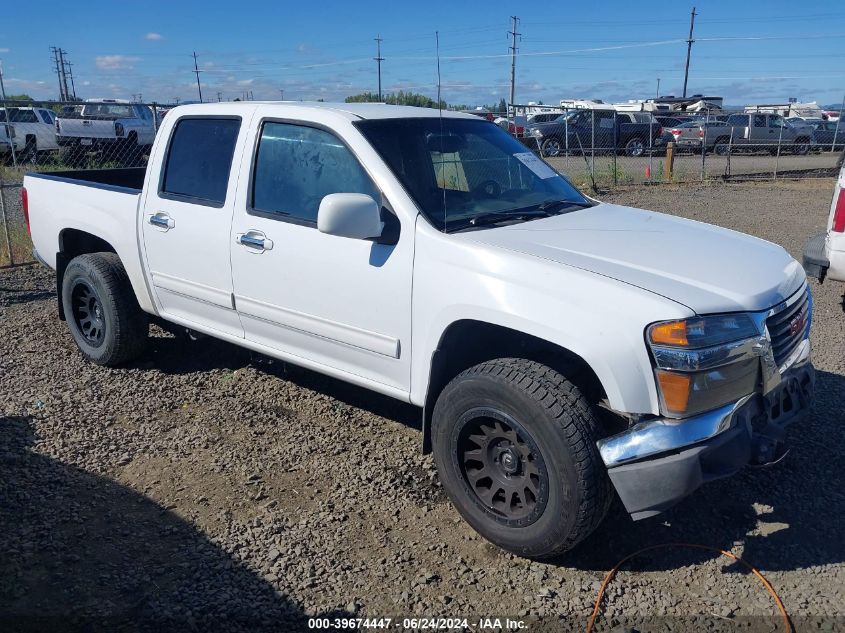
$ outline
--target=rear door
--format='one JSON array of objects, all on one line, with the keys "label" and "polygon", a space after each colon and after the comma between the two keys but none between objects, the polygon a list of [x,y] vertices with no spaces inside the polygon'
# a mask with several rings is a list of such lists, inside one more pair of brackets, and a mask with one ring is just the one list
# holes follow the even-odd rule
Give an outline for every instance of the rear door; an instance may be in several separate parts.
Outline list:
[{"label": "rear door", "polygon": [[237,186],[238,157],[242,151],[246,126],[238,116],[183,116],[171,127],[164,156],[149,168],[159,171],[150,175],[150,181],[159,185],[148,186],[141,221],[149,276],[161,315],[189,325],[195,325],[242,337],[243,330],[233,305],[230,253],[230,233],[233,203]]},{"label": "rear door", "polygon": [[769,125],[767,114],[758,114],[751,115],[750,142],[756,146],[764,146],[772,144],[777,144],[777,135],[774,128]]}]

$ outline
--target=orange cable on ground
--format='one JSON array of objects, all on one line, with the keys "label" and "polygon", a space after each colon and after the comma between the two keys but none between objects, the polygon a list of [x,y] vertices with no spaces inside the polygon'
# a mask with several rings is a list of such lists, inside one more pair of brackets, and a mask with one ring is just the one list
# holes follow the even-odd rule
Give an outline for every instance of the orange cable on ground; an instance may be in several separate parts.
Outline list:
[{"label": "orange cable on ground", "polygon": [[627,556],[617,563],[608,573],[601,584],[587,628],[585,633],[591,633],[600,610],[602,598],[607,587],[622,565],[634,558],[646,552],[653,550],[672,547],[681,547],[711,551],[730,558],[743,565],[757,577],[774,599],[783,619],[786,633],[793,633],[793,627],[782,601],[768,580],[755,568],[737,556],[730,552],[721,549],[708,546],[690,543],[676,542],[655,545],[643,548]]}]

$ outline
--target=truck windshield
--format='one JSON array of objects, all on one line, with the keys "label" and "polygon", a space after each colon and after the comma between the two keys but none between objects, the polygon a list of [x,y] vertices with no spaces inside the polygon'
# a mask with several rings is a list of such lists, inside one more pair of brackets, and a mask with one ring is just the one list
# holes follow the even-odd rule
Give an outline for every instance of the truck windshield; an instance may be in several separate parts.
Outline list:
[{"label": "truck windshield", "polygon": [[517,222],[592,206],[591,202],[547,164],[498,126],[482,120],[433,118],[380,119],[359,121],[354,123],[380,155],[415,201],[428,220],[438,229],[448,231],[492,225],[498,222]]}]

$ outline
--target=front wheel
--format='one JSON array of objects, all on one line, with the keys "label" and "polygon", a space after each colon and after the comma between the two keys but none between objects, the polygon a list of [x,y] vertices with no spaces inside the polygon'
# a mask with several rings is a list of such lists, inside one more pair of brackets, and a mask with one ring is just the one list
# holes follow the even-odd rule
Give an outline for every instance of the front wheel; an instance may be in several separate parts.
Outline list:
[{"label": "front wheel", "polygon": [[541,154],[546,157],[557,157],[563,154],[564,149],[559,139],[552,137],[544,140],[541,145]]},{"label": "front wheel", "polygon": [[524,557],[549,558],[571,549],[594,530],[607,512],[611,496],[610,485],[595,442],[600,438],[598,420],[592,408],[578,389],[558,372],[533,361],[512,358],[489,361],[467,369],[449,383],[439,397],[433,411],[432,438],[434,456],[444,489],[460,514],[482,536],[502,548]]},{"label": "front wheel", "polygon": [[81,255],[71,260],[66,269],[62,281],[62,299],[65,315],[70,332],[79,349],[88,360],[100,365],[112,366],[119,365],[133,359],[142,353],[147,343],[149,324],[148,318],[138,304],[124,267],[115,253],[104,252]]}]

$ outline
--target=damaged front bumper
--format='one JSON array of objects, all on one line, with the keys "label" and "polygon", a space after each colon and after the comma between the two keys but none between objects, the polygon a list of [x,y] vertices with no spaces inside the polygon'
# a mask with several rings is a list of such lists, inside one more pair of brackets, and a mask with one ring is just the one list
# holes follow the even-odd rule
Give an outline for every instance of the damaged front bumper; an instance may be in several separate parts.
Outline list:
[{"label": "damaged front bumper", "polygon": [[732,475],[746,465],[764,465],[779,460],[785,453],[784,442],[786,426],[803,418],[807,413],[812,402],[815,371],[809,360],[809,341],[805,339],[806,350],[791,368],[783,372],[780,383],[766,394],[755,393],[718,409],[685,420],[657,419],[641,422],[621,433],[598,441],[598,447],[613,484],[627,510],[635,520],[650,517],[667,509],[708,481]]}]

